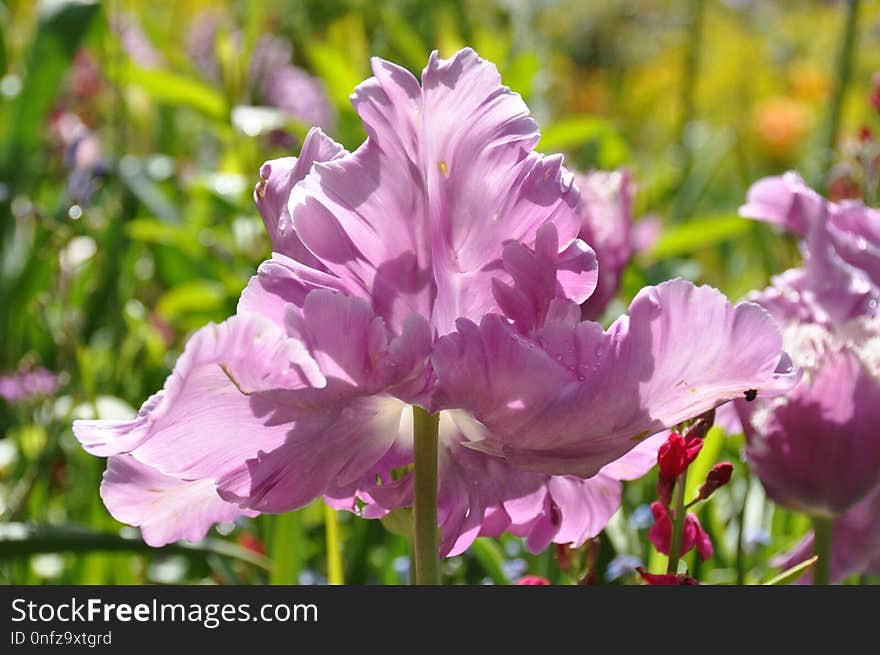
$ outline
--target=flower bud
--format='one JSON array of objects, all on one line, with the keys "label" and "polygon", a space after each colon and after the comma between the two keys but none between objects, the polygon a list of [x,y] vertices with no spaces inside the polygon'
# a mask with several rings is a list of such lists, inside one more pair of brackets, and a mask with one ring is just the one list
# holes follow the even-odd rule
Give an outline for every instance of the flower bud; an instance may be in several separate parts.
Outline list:
[{"label": "flower bud", "polygon": [[708,473],[705,481],[699,490],[699,499],[703,500],[708,498],[717,489],[729,483],[733,470],[733,465],[729,462],[722,462],[715,465]]},{"label": "flower bud", "polygon": [[699,585],[699,582],[686,574],[652,574],[645,571],[640,565],[636,570],[645,582],[649,585]]},{"label": "flower bud", "polygon": [[658,452],[658,464],[661,475],[673,479],[680,475],[695,458],[702,447],[702,438],[687,439],[676,432],[672,432],[667,440],[660,448]]},{"label": "flower bud", "polygon": [[530,574],[524,576],[517,581],[516,585],[535,586],[549,586],[551,583],[547,579],[540,576]]}]

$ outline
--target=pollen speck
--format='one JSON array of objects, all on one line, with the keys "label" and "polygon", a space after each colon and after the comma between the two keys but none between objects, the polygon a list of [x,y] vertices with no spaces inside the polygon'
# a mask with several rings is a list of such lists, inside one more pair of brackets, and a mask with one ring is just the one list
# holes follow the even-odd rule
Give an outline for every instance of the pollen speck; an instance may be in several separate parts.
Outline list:
[{"label": "pollen speck", "polygon": [[697,393],[698,389],[695,387],[693,387],[689,389],[690,394],[691,393]]},{"label": "pollen speck", "polygon": [[637,442],[642,440],[648,436],[649,436],[650,431],[646,430],[635,434],[631,439],[632,441]]},{"label": "pollen speck", "polygon": [[440,171],[444,176],[448,176],[448,168],[447,164],[444,160],[440,160],[442,161],[438,162],[438,167]]}]

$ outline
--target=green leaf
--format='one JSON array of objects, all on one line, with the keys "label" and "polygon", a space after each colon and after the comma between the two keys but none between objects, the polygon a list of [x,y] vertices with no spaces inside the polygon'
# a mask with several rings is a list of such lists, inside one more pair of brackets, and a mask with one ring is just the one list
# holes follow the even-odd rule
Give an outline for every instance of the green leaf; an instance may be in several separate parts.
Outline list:
[{"label": "green leaf", "polygon": [[127,83],[142,87],[158,103],[173,106],[182,106],[189,107],[211,118],[226,122],[229,115],[229,107],[224,97],[211,87],[198,80],[162,70],[142,68],[130,62],[123,69],[117,80],[118,83]]},{"label": "green leaf", "polygon": [[703,441],[703,445],[697,457],[689,467],[685,493],[685,502],[690,502],[697,494],[698,489],[704,482],[709,471],[716,462],[723,446],[725,437],[723,430],[715,425],[708,433]]},{"label": "green leaf", "polygon": [[182,223],[179,210],[155,182],[149,178],[141,161],[133,155],[126,155],[120,163],[118,170],[121,180],[125,185],[144,205],[154,215],[170,223]]},{"label": "green leaf", "polygon": [[297,584],[304,558],[302,551],[307,541],[303,525],[301,512],[291,512],[275,516],[269,551],[273,564],[273,569],[270,575],[269,583],[274,585],[289,584]]},{"label": "green leaf", "polygon": [[197,239],[197,235],[193,231],[183,226],[149,218],[139,218],[128,222],[126,226],[126,233],[129,238],[138,242],[177,248],[182,252],[196,259],[204,251]]},{"label": "green leaf", "polygon": [[5,75],[7,70],[6,45],[5,32],[2,17],[0,17],[0,76]]},{"label": "green leaf", "polygon": [[215,281],[207,280],[195,280],[178,285],[165,293],[159,300],[156,306],[157,313],[172,322],[186,314],[196,312],[201,313],[217,311],[222,308],[226,300],[226,295],[224,287]]},{"label": "green leaf", "polygon": [[41,133],[45,117],[51,108],[71,61],[99,8],[98,2],[83,0],[60,0],[40,3],[36,33],[27,53],[22,91],[13,101],[8,116],[8,121],[3,131],[0,167],[0,178],[7,178],[13,175],[22,175],[29,167],[21,162],[29,163],[31,153],[43,151],[40,147]]},{"label": "green leaf", "polygon": [[[519,93],[525,97],[529,98],[533,90],[535,78],[541,70],[541,63],[537,54],[531,51],[527,51],[519,54],[507,65],[503,68],[503,83],[514,91]],[[621,139],[620,144],[623,143]]]},{"label": "green leaf", "polygon": [[318,41],[311,41],[305,50],[306,55],[311,66],[322,79],[326,85],[330,98],[338,108],[347,111],[351,111],[350,96],[354,89],[362,80],[361,71],[347,59],[343,53],[328,45]]},{"label": "green leaf", "polygon": [[761,584],[768,585],[775,586],[792,584],[804,575],[818,560],[818,554],[792,567]]},{"label": "green leaf", "polygon": [[597,145],[598,149],[597,163],[603,168],[614,168],[625,162],[629,157],[628,147],[611,122],[606,119],[595,116],[573,116],[561,119],[543,128],[538,148],[543,152],[569,151],[592,143]]},{"label": "green leaf", "polygon": [[414,529],[413,524],[414,520],[412,507],[405,507],[395,509],[379,519],[382,525],[390,532],[396,535],[412,539],[414,535]]},{"label": "green leaf", "polygon": [[472,555],[479,561],[488,577],[496,584],[501,585],[508,585],[512,583],[503,571],[504,554],[496,541],[482,537],[476,539],[471,546],[469,550]]},{"label": "green leaf", "polygon": [[741,236],[748,232],[751,221],[733,214],[726,213],[697,218],[675,226],[664,228],[655,246],[647,257],[651,261],[661,260],[666,258],[683,256],[708,247],[714,246],[721,242]]},{"label": "green leaf", "polygon": [[212,554],[245,562],[271,572],[271,563],[267,558],[229,542],[219,539],[209,538],[197,543],[178,542],[159,548],[150,547],[138,537],[129,537],[111,533],[98,532],[85,527],[70,525],[63,526],[33,525],[21,523],[1,523],[0,528],[0,559],[46,553],[85,553],[97,551],[113,552],[124,551],[160,555],[176,554],[200,558]]},{"label": "green leaf", "polygon": [[425,45],[418,34],[406,21],[395,7],[385,6],[382,12],[382,21],[387,31],[390,44],[399,54],[403,64],[412,69],[418,70],[424,66],[428,58],[429,50]]}]

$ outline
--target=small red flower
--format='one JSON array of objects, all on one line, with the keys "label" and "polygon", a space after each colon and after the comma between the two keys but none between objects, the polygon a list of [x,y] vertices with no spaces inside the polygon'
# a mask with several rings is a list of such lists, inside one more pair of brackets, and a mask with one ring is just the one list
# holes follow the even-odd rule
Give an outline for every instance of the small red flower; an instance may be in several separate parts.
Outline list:
[{"label": "small red flower", "polygon": [[676,432],[672,432],[665,443],[661,445],[658,454],[658,464],[661,474],[667,478],[674,478],[681,474],[696,457],[702,447],[702,439],[698,438],[686,439]]},{"label": "small red flower", "polygon": [[644,581],[649,585],[700,585],[697,580],[685,574],[652,574],[647,572],[641,567],[637,567],[636,569]]},{"label": "small red flower", "polygon": [[713,408],[698,417],[685,434],[686,441],[690,444],[691,440],[696,439],[702,440],[706,437],[709,431],[714,424],[715,416],[715,409]]},{"label": "small red flower", "polygon": [[729,462],[721,462],[713,466],[708,474],[705,481],[699,490],[699,497],[701,500],[706,499],[719,488],[729,483],[733,470],[733,465]]},{"label": "small red flower", "polygon": [[830,181],[828,185],[828,195],[831,200],[837,202],[848,199],[860,199],[862,196],[862,191],[860,186],[857,182],[847,175],[842,175]]},{"label": "small red flower", "polygon": [[244,532],[239,536],[238,541],[242,547],[255,553],[262,555],[266,555],[267,551],[264,542],[256,536],[248,532]]},{"label": "small red flower", "polygon": [[[701,559],[706,560],[713,555],[713,548],[709,536],[702,528],[696,515],[688,513],[685,518],[680,557],[696,546]],[[665,506],[659,502],[654,502],[651,506],[651,510],[655,518],[655,522],[648,534],[648,538],[660,553],[669,555],[671,546],[672,522]]]},{"label": "small red flower", "polygon": [[549,580],[540,576],[530,574],[524,576],[517,581],[516,585],[539,586],[548,586],[551,584]]},{"label": "small red flower", "polygon": [[672,496],[677,478],[671,478],[660,473],[658,476],[657,488],[656,488],[658,500],[665,506],[669,507],[672,501]]}]

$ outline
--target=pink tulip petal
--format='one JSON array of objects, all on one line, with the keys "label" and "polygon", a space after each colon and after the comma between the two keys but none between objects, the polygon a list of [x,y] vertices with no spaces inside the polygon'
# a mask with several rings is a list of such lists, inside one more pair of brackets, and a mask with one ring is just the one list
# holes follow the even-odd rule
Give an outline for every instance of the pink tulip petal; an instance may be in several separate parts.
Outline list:
[{"label": "pink tulip petal", "polygon": [[604,332],[597,324],[549,325],[537,334],[537,343],[519,337],[505,321],[488,315],[479,326],[464,320],[458,323],[459,332],[443,338],[434,349],[433,364],[439,381],[434,408],[459,407],[467,410],[486,428],[483,438],[467,445],[505,458],[518,468],[587,477],[632,449],[639,440],[755,389],[764,397],[786,392],[798,381],[799,372],[777,371],[781,362],[781,338],[770,316],[755,304],[743,303],[734,307],[716,290],[677,280],[643,290],[632,303],[629,315]]},{"label": "pink tulip petal", "polygon": [[254,515],[222,500],[217,493],[215,482],[209,479],[187,481],[165,475],[139,462],[129,455],[116,455],[109,458],[101,486],[101,496],[110,513],[119,521],[140,527],[145,543],[158,547],[180,539],[200,541],[214,523],[231,521],[242,514]]}]

